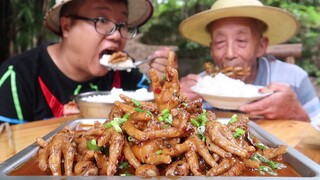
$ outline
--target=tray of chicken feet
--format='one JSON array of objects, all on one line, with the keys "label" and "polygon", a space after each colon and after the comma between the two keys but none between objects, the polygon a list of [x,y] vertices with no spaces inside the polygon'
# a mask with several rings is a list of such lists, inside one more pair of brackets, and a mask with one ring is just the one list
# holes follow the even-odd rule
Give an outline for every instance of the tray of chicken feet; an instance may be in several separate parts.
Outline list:
[{"label": "tray of chicken feet", "polygon": [[44,179],[76,179],[80,176],[91,176],[95,179],[109,178],[118,178],[122,176],[133,179],[143,178],[173,178],[190,179],[195,177],[202,179],[298,179],[302,177],[306,179],[320,179],[320,168],[317,164],[293,148],[288,146],[261,128],[244,115],[236,114],[229,119],[218,119],[213,111],[202,109],[202,99],[190,101],[181,95],[177,69],[173,65],[174,54],[170,53],[166,76],[162,81],[154,70],[150,70],[151,85],[155,98],[155,102],[141,102],[123,95],[119,95],[123,101],[115,101],[115,105],[107,119],[79,119],[63,124],[46,136],[37,138],[34,143],[0,165],[0,179]]}]

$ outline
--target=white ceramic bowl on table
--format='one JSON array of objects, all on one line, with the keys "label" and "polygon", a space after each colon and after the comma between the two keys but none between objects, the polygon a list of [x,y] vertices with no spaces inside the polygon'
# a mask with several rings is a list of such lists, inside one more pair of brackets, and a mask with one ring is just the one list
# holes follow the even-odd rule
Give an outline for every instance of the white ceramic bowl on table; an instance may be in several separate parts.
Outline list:
[{"label": "white ceramic bowl on table", "polygon": [[260,99],[271,94],[271,92],[249,97],[239,97],[225,96],[213,95],[201,93],[196,90],[193,90],[201,96],[202,96],[204,100],[210,104],[212,106],[216,108],[230,110],[238,110],[240,106]]},{"label": "white ceramic bowl on table", "polygon": [[258,86],[247,84],[239,80],[232,79],[222,74],[219,74],[214,77],[207,76],[200,78],[195,86],[191,87],[192,90],[201,96],[208,103],[212,106],[216,108],[230,110],[238,110],[241,105],[249,103],[260,99],[268,96],[274,92],[259,93],[259,89],[263,88],[262,86]]},{"label": "white ceramic bowl on table", "polygon": [[111,110],[114,106],[114,102],[117,101],[122,101],[119,95],[122,94],[126,95],[130,97],[139,101],[150,101],[154,99],[153,93],[149,92],[145,89],[141,89],[134,91],[124,91],[121,89],[113,89],[110,91],[98,91],[82,93],[73,97],[74,101],[76,102],[79,107],[82,117],[87,118],[107,118]]}]

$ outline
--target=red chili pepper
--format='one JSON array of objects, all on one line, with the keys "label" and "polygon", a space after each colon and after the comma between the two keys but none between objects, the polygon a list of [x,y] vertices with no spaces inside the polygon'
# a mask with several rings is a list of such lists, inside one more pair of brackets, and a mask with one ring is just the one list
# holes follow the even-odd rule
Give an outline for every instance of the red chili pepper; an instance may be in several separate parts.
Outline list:
[{"label": "red chili pepper", "polygon": [[155,94],[160,94],[161,93],[161,89],[160,88],[156,88],[154,91]]},{"label": "red chili pepper", "polygon": [[122,155],[120,157],[119,155],[118,161],[121,162],[125,161],[125,157],[126,156]]},{"label": "red chili pepper", "polygon": [[99,135],[100,136],[97,136],[96,140],[98,143],[98,141],[102,136],[103,135]]}]

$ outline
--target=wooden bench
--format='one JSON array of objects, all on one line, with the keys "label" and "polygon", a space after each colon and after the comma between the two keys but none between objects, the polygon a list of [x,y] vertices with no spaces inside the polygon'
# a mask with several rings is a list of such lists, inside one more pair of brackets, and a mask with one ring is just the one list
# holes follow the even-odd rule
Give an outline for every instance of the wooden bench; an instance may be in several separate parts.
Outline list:
[{"label": "wooden bench", "polygon": [[278,59],[286,61],[286,62],[294,64],[296,60],[297,60],[301,59],[302,55],[302,44],[280,44],[276,45],[272,45],[268,47],[266,55],[267,54],[269,54],[274,56]]}]

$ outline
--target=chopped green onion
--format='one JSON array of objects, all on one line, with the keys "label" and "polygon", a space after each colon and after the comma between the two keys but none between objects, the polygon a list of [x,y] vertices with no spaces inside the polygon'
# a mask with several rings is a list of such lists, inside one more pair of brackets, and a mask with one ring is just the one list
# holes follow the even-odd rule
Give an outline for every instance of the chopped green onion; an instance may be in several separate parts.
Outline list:
[{"label": "chopped green onion", "polygon": [[204,135],[201,140],[204,142],[206,142],[206,137]]},{"label": "chopped green onion", "polygon": [[204,134],[199,133],[197,134],[200,140],[201,139],[204,143],[206,140],[206,139],[204,135]]},{"label": "chopped green onion", "polygon": [[201,121],[199,122],[207,121],[207,117],[204,115],[200,115],[200,117],[199,115],[197,119]]},{"label": "chopped green onion", "polygon": [[118,168],[121,169],[127,168],[129,165],[130,164],[126,161],[125,161],[121,163]]},{"label": "chopped green onion", "polygon": [[146,113],[153,117],[153,115],[151,111],[147,110]]},{"label": "chopped green onion", "polygon": [[201,123],[201,126],[205,126],[208,121],[209,120],[205,117],[205,119],[204,117]]},{"label": "chopped green onion", "polygon": [[191,122],[194,126],[199,127],[200,125],[196,119],[191,119]]},{"label": "chopped green onion", "polygon": [[268,149],[270,148],[261,142],[257,142],[256,145],[260,150],[263,150]]},{"label": "chopped green onion", "polygon": [[200,126],[197,128],[197,132],[200,134],[204,134],[205,130],[205,126]]},{"label": "chopped green onion", "polygon": [[134,99],[131,100],[135,105],[136,106],[140,108],[142,107],[140,106],[142,106],[140,102]]},{"label": "chopped green onion", "polygon": [[156,151],[157,156],[158,155],[161,155],[162,154],[162,150],[160,150]]},{"label": "chopped green onion", "polygon": [[164,119],[168,118],[170,114],[168,112],[167,114],[163,114],[162,116]]},{"label": "chopped green onion", "polygon": [[204,133],[205,133],[205,128],[206,130],[205,126],[199,126],[197,129],[197,133],[199,138],[204,142],[206,141]]},{"label": "chopped green onion", "polygon": [[255,153],[251,158],[251,160],[262,161],[260,162],[268,163],[269,159],[259,153]]},{"label": "chopped green onion", "polygon": [[96,140],[95,139],[91,139],[93,140],[87,141],[87,147],[89,150],[100,151],[100,148],[97,144]]},{"label": "chopped green onion", "polygon": [[276,164],[272,161],[271,160],[267,163],[271,166],[272,169],[277,169]]},{"label": "chopped green onion", "polygon": [[238,128],[236,128],[236,132],[232,135],[236,138],[240,137],[240,136],[245,134],[245,130]]},{"label": "chopped green onion", "polygon": [[207,117],[206,116],[206,110],[203,110],[203,113],[196,118],[197,119],[192,119],[190,120],[192,124],[196,127],[203,126],[205,126],[208,121]]},{"label": "chopped green onion", "polygon": [[288,167],[286,165],[282,163],[276,162],[273,161],[274,165],[275,164],[277,169],[283,169]]},{"label": "chopped green onion", "polygon": [[206,113],[207,113],[205,109],[204,108],[202,114],[197,117],[197,120],[200,120],[200,122],[207,121]]},{"label": "chopped green onion", "polygon": [[114,127],[117,132],[122,132],[122,128],[121,130],[119,123],[115,121],[111,121],[112,126]]},{"label": "chopped green onion", "polygon": [[132,138],[134,137],[128,136],[128,138],[127,138],[129,142],[133,142],[134,139]]},{"label": "chopped green onion", "polygon": [[276,176],[278,175],[277,172],[273,171],[272,168],[271,168],[267,166],[259,166],[258,170],[259,170],[260,173],[264,175],[265,173],[263,172],[266,172],[271,175]]},{"label": "chopped green onion", "polygon": [[144,113],[144,112],[148,114],[153,117],[153,114],[148,110],[144,110],[140,108],[136,108],[134,109],[136,113],[137,112]]},{"label": "chopped green onion", "polygon": [[161,116],[158,117],[158,118],[160,122],[163,122],[164,120],[165,119]]},{"label": "chopped green onion", "polygon": [[112,125],[109,121],[106,125],[105,123],[104,126],[105,128],[109,128],[113,126]]},{"label": "chopped green onion", "polygon": [[133,109],[137,112],[144,112],[146,111],[140,108],[135,108]]},{"label": "chopped green onion", "polygon": [[167,79],[166,75],[165,74],[162,78],[163,81],[166,81]]},{"label": "chopped green onion", "polygon": [[120,118],[114,118],[113,121],[115,121],[120,125],[121,125],[127,121],[126,119]]},{"label": "chopped green onion", "polygon": [[127,112],[123,117],[124,119],[128,119],[129,118],[129,114]]},{"label": "chopped green onion", "polygon": [[115,118],[111,121],[104,125],[106,128],[109,128],[113,126],[112,121],[115,121],[119,126],[122,125],[128,120],[129,114],[125,114],[122,118]]},{"label": "chopped green onion", "polygon": [[161,122],[165,122],[169,124],[172,124],[172,119],[173,121],[172,115],[170,113],[169,109],[164,109],[158,117],[158,120]]},{"label": "chopped green onion", "polygon": [[165,114],[169,114],[169,109],[165,109],[160,113],[164,115]]},{"label": "chopped green onion", "polygon": [[200,139],[204,142],[206,141],[205,134],[204,136],[205,131],[206,127],[205,129],[206,124],[208,121],[206,114],[206,110],[203,110],[202,114],[200,115],[195,119],[191,118],[193,119],[190,120],[192,124],[196,127],[197,127],[197,134]]},{"label": "chopped green onion", "polygon": [[173,121],[171,113],[167,118],[164,119],[164,123],[165,122],[169,124],[172,124],[172,119]]},{"label": "chopped green onion", "polygon": [[266,157],[258,153],[255,153],[251,158],[251,160],[260,161],[266,163],[268,163],[271,167],[273,169],[281,169],[286,168],[286,165],[278,162],[273,162],[275,161],[270,160]]},{"label": "chopped green onion", "polygon": [[108,128],[113,127],[116,131],[120,133],[121,131],[122,133],[122,128],[121,130],[120,125],[117,120],[113,120],[103,126],[106,126],[104,127]]},{"label": "chopped green onion", "polygon": [[237,114],[233,114],[229,122],[231,124],[236,122],[238,117]]}]

